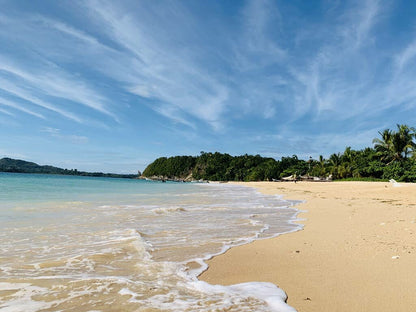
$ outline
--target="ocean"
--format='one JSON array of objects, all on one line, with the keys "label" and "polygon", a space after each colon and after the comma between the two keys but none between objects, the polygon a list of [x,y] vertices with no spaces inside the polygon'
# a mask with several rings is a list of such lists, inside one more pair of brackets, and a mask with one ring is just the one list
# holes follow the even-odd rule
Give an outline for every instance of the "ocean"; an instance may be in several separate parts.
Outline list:
[{"label": "ocean", "polygon": [[0,173],[0,312],[25,311],[92,311],[270,311],[286,312],[295,310],[284,303],[285,293],[273,284],[256,282],[227,286],[211,285],[196,278],[207,268],[205,260],[222,253],[231,247],[297,230],[301,227],[293,222],[298,214],[293,202],[287,201],[278,196],[262,195],[252,188],[227,184],[166,183],[138,180],[50,175]]}]

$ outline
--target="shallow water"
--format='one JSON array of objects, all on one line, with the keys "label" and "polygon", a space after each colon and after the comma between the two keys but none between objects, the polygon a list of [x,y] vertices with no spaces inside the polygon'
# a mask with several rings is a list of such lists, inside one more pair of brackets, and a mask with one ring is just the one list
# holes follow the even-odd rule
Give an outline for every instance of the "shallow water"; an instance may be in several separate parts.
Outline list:
[{"label": "shallow water", "polygon": [[[0,311],[294,311],[284,303],[284,293],[275,286],[268,283],[248,283],[226,287],[210,285],[197,280],[196,276],[206,268],[204,260],[223,252],[230,247],[296,230],[300,227],[292,223],[297,213],[292,203],[275,196],[260,195],[254,189],[226,184],[202,184],[162,183],[120,179],[0,173]],[[192,263],[192,270],[187,270],[187,263]]]}]

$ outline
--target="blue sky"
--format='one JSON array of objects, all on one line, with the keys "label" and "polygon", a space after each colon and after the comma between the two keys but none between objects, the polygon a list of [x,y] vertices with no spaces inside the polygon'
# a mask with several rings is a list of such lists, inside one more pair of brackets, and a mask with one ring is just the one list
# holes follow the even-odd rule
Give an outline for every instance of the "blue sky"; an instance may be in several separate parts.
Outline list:
[{"label": "blue sky", "polygon": [[348,146],[358,149],[371,145],[377,132],[400,123],[416,126],[416,7],[412,1],[272,1],[264,0],[242,1],[161,1],[39,1],[0,1],[0,157],[11,157],[80,170],[114,172],[137,172],[159,156],[198,155],[200,151],[218,151],[238,155],[246,153],[278,158],[295,154],[302,158],[316,157],[342,151]]}]

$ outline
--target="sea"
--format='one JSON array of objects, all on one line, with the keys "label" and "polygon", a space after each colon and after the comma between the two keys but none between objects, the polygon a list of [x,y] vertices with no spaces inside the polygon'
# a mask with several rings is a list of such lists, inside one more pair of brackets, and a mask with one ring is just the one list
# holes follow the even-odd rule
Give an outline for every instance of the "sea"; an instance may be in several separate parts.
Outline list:
[{"label": "sea", "polygon": [[32,174],[0,173],[0,312],[71,311],[77,312],[120,311],[270,311],[287,312],[296,310],[285,303],[286,294],[274,284],[256,281],[228,286],[212,285],[198,279],[198,275],[207,269],[206,260],[223,253],[232,247],[298,230],[300,226],[294,223],[297,213],[295,202],[284,200],[280,196],[262,195],[253,188],[225,183],[164,183],[145,180]]}]

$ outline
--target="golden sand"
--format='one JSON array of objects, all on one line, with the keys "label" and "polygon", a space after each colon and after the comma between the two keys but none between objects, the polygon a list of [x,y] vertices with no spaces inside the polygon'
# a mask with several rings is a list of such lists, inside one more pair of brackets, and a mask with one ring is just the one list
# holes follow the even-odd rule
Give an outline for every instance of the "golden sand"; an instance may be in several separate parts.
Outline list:
[{"label": "golden sand", "polygon": [[376,182],[301,182],[295,183],[255,182],[244,185],[252,186],[267,194],[282,194],[286,199],[307,200],[297,208],[307,211],[298,215],[305,227],[301,231],[233,248],[223,255],[213,258],[209,263],[209,269],[199,277],[209,283],[226,285],[251,281],[265,281],[274,283],[288,293],[288,303],[300,312],[324,312],[328,311],[349,312],[416,311],[416,184],[402,184],[397,188],[390,183]]}]

